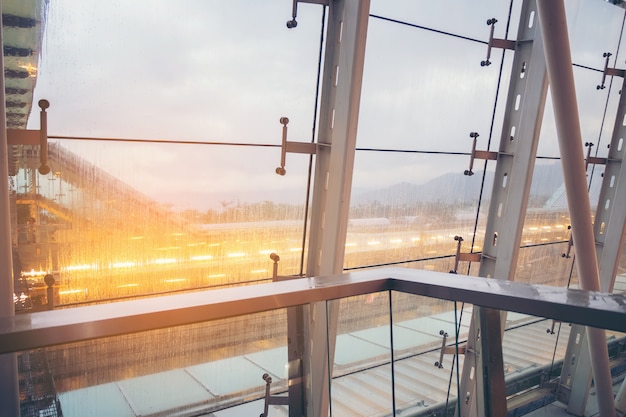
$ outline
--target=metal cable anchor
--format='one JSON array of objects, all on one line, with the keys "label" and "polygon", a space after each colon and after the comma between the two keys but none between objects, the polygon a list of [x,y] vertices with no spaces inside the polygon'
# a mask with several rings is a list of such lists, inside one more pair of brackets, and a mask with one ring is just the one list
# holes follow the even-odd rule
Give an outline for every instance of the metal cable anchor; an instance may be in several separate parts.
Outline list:
[{"label": "metal cable anchor", "polygon": [[298,23],[296,19],[297,15],[297,7],[298,3],[310,3],[315,4],[326,5],[326,7],[329,3],[329,0],[293,0],[292,11],[292,19],[287,22],[286,24],[287,28],[291,29],[297,27]]},{"label": "metal cable anchor", "polygon": [[584,146],[587,147],[587,155],[585,161],[585,169],[587,169],[589,164],[594,164],[605,165],[607,162],[607,158],[603,158],[591,156],[592,147],[594,146],[594,143],[590,142],[585,142]]},{"label": "metal cable anchor", "polygon": [[272,379],[266,372],[262,377],[266,384],[265,391],[264,408],[264,412],[259,417],[269,417],[269,405],[289,405],[289,400],[288,396],[276,396],[270,395],[270,391]]},{"label": "metal cable anchor", "polygon": [[449,272],[457,275],[458,266],[460,261],[473,262],[480,262],[481,258],[481,253],[461,253],[461,245],[463,241],[462,237],[457,235],[453,238],[457,243],[457,247],[455,257],[455,261],[454,268]]},{"label": "metal cable anchor", "polygon": [[286,117],[281,117],[279,122],[283,125],[282,130],[282,138],[281,151],[280,166],[276,168],[275,172],[279,175],[284,176],[286,173],[285,164],[286,166],[286,152],[295,153],[300,153],[312,155],[317,154],[318,147],[323,146],[329,146],[331,145],[318,144],[311,142],[293,142],[287,140],[287,126],[290,120]]},{"label": "metal cable anchor", "polygon": [[40,174],[47,175],[52,170],[48,164],[48,154],[47,115],[46,111],[50,106],[49,100],[41,99],[38,103],[41,110],[40,113],[40,130],[29,130],[7,129],[7,143],[10,145],[20,145],[39,146],[40,148],[39,154],[40,164],[38,170]]},{"label": "metal cable anchor", "polygon": [[456,354],[456,353],[465,355],[466,350],[466,346],[446,346],[447,338],[449,337],[448,333],[441,329],[439,333],[442,337],[442,344],[441,346],[439,360],[434,362],[434,366],[440,369],[444,368],[443,363],[443,358],[445,354]]},{"label": "metal cable anchor", "polygon": [[489,39],[487,47],[487,55],[485,60],[481,61],[480,66],[488,66],[492,63],[490,62],[491,52],[492,48],[497,48],[515,50],[516,42],[514,41],[503,39],[494,38],[495,23],[497,23],[497,18],[492,18],[487,20],[487,25],[491,27]]},{"label": "metal cable anchor", "polygon": [[605,59],[605,63],[602,78],[601,84],[596,86],[597,90],[601,90],[606,88],[605,83],[607,76],[617,76],[624,77],[626,71],[614,68],[608,68],[609,63],[609,59],[613,54],[609,52],[606,52],[602,54]]},{"label": "metal cable anchor", "polygon": [[470,160],[469,169],[464,171],[464,175],[469,176],[475,175],[473,171],[472,171],[475,159],[493,160],[497,159],[498,154],[499,153],[495,152],[476,150],[477,140],[479,133],[475,132],[470,132],[469,136],[473,139],[472,148],[470,156]]}]

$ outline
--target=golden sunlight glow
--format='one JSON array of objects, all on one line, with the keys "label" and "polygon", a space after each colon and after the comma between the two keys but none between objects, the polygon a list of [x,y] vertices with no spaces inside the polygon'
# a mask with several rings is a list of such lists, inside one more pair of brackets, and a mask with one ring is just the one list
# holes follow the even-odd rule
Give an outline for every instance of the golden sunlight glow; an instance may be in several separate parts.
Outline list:
[{"label": "golden sunlight glow", "polygon": [[42,270],[36,271],[34,269],[30,269],[32,270],[28,272],[22,272],[21,275],[27,277],[31,277],[42,276],[46,274],[47,272]]},{"label": "golden sunlight glow", "polygon": [[73,294],[82,293],[86,290],[80,289],[72,289],[68,290],[63,290],[59,291],[59,294],[62,295],[68,295]]},{"label": "golden sunlight glow", "polygon": [[81,271],[88,270],[92,269],[92,265],[84,264],[82,265],[71,265],[66,267],[65,270],[68,271]]},{"label": "golden sunlight glow", "polygon": [[158,264],[170,264],[175,263],[178,261],[174,258],[160,258],[154,260],[153,263]]},{"label": "golden sunlight glow", "polygon": [[29,63],[27,64],[18,65],[18,67],[23,69],[27,71],[30,77],[35,77],[37,76],[38,68],[35,66]]},{"label": "golden sunlight glow", "polygon": [[113,268],[129,268],[137,265],[135,264],[137,263],[133,262],[128,261],[130,262],[120,262],[114,263],[110,266]]},{"label": "golden sunlight glow", "polygon": [[163,282],[168,283],[175,283],[187,281],[187,279],[185,278],[176,278],[174,279],[168,279],[163,281]]},{"label": "golden sunlight glow", "polygon": [[126,288],[133,287],[137,287],[140,285],[137,283],[132,283],[128,284],[118,285],[117,288]]},{"label": "golden sunlight glow", "polygon": [[245,253],[241,252],[236,252],[234,253],[229,253],[226,255],[230,258],[234,258],[245,257],[246,255]]},{"label": "golden sunlight glow", "polygon": [[209,260],[213,259],[213,256],[209,255],[199,255],[195,256],[191,256],[190,259],[190,260],[195,261],[200,261]]}]

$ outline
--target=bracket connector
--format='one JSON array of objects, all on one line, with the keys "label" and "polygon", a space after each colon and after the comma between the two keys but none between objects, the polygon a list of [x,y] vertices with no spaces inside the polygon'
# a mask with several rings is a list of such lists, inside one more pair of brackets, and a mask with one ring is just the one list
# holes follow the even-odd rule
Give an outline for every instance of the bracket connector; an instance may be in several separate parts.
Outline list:
[{"label": "bracket connector", "polygon": [[457,275],[458,266],[460,261],[471,262],[480,262],[481,258],[481,253],[461,253],[461,245],[463,241],[462,237],[457,235],[453,238],[457,243],[457,247],[455,256],[455,260],[454,269],[449,272]]},{"label": "bracket connector", "polygon": [[466,350],[466,345],[460,346],[446,346],[447,338],[449,337],[448,333],[441,329],[439,333],[442,337],[442,344],[441,346],[439,360],[434,362],[434,366],[440,369],[444,368],[443,363],[443,358],[445,354],[460,354],[465,354]]},{"label": "bracket connector", "polygon": [[281,153],[280,166],[276,168],[275,172],[282,176],[286,174],[285,166],[286,164],[286,152],[295,153],[300,153],[312,155],[317,154],[318,144],[310,142],[292,142],[287,140],[287,125],[290,120],[286,117],[281,117],[279,122],[283,125],[282,130],[282,138]]},{"label": "bracket connector", "polygon": [[292,11],[292,19],[286,23],[287,28],[291,29],[297,27],[297,7],[298,3],[308,3],[324,5],[329,5],[329,0],[293,0]]},{"label": "bracket connector", "polygon": [[269,405],[289,405],[289,400],[288,396],[276,396],[270,395],[270,391],[272,379],[266,372],[262,377],[266,384],[264,406],[264,412],[259,417],[269,417]]},{"label": "bracket connector", "polygon": [[563,258],[567,259],[571,258],[571,250],[574,244],[573,241],[573,236],[571,233],[571,225],[568,225],[568,230],[570,230],[570,235],[566,252],[561,255]]},{"label": "bracket connector", "polygon": [[47,132],[47,115],[46,111],[50,105],[49,100],[41,99],[38,103],[41,110],[40,113],[40,130],[34,130],[7,129],[7,143],[10,145],[18,145],[39,146],[40,150],[39,154],[40,158],[40,165],[38,169],[39,173],[46,176],[51,170],[48,164],[48,145],[47,141],[48,137]]},{"label": "bracket connector", "polygon": [[595,157],[591,156],[592,147],[594,146],[594,143],[590,142],[585,142],[584,146],[587,147],[587,156],[585,160],[585,169],[587,169],[589,164],[593,164],[606,165],[607,161],[607,158],[603,158]]},{"label": "bracket connector", "polygon": [[597,90],[601,90],[606,88],[605,83],[607,76],[615,76],[624,77],[626,70],[622,70],[614,68],[608,68],[609,63],[609,59],[612,53],[606,52],[602,55],[605,59],[605,64],[601,84],[596,86]]},{"label": "bracket connector", "polygon": [[302,277],[299,275],[295,275],[279,276],[278,273],[278,264],[280,260],[280,256],[273,252],[269,255],[271,257],[270,258],[273,262],[273,268],[272,281],[274,282],[285,281],[300,278]]},{"label": "bracket connector", "polygon": [[480,66],[488,66],[492,63],[490,62],[491,52],[492,48],[498,48],[505,49],[514,50],[516,46],[516,42],[514,41],[503,39],[494,38],[495,23],[497,23],[497,19],[493,18],[487,20],[487,25],[491,27],[490,32],[489,41],[487,47],[487,55],[485,60],[481,61]]},{"label": "bracket connector", "polygon": [[470,156],[470,160],[469,169],[464,171],[464,175],[469,176],[475,175],[473,171],[472,172],[474,161],[475,159],[496,160],[498,155],[498,152],[484,151],[476,150],[477,142],[477,138],[479,137],[479,133],[475,132],[471,132],[469,135],[473,140],[472,146],[472,150]]},{"label": "bracket connector", "polygon": [[551,327],[546,329],[546,333],[554,335],[555,333],[555,331],[554,330],[557,323],[561,323],[561,321],[558,321],[553,319],[551,325]]}]

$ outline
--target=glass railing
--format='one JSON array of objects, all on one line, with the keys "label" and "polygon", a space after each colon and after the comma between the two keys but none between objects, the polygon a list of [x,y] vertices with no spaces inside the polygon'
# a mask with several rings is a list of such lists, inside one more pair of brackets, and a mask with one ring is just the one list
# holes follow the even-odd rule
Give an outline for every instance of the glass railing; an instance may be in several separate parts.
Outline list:
[{"label": "glass railing", "polygon": [[[402,268],[383,268],[318,278],[307,278],[219,290],[172,295],[164,297],[25,314],[0,321],[0,353],[18,353],[23,406],[56,409],[65,416],[112,415],[204,415],[225,416],[262,413],[267,400],[272,416],[287,415],[287,406],[280,404],[288,385],[288,307],[308,307],[321,301],[338,314],[322,326],[337,330],[329,338],[333,360],[330,369],[330,404],[332,415],[359,416],[422,415],[435,409],[456,407],[458,371],[474,305],[510,311],[505,318],[505,333],[502,349],[509,398],[559,375],[569,323],[578,323],[608,329],[609,344],[622,339],[626,328],[626,297],[621,296]],[[328,364],[315,364],[311,372],[322,371]]]}]

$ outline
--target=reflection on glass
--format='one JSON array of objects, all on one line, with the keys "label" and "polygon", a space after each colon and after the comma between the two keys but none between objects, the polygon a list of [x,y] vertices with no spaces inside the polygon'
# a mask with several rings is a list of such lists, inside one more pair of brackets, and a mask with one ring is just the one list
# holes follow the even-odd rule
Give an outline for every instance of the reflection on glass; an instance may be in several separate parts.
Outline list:
[{"label": "reflection on glass", "polygon": [[[614,52],[619,45],[619,41],[623,27],[624,12],[619,10],[609,2],[592,2],[577,0],[566,2],[566,13],[572,59],[574,64],[595,68],[602,68],[604,63],[602,53],[606,51]],[[597,30],[594,24],[589,23],[595,20],[603,22],[601,31]]]},{"label": "reflection on glass", "polygon": [[568,286],[576,283],[573,267],[573,258],[574,254],[573,249],[568,247],[568,242],[561,243],[526,247],[520,249],[515,279],[518,282],[555,286]]},{"label": "reflection on glass", "polygon": [[[458,151],[471,146],[465,140],[470,131],[479,131],[487,138],[497,89],[498,65],[483,67],[479,63],[485,59],[489,30],[485,23],[484,15],[477,15],[474,21],[467,15],[475,15],[472,6],[467,14],[460,13],[462,23],[456,25],[439,5],[418,4],[413,2],[381,2],[373,7],[373,14],[411,23],[416,26],[371,17],[369,23],[357,146],[362,147],[392,149],[413,149],[431,151]],[[419,26],[419,21],[439,12],[448,16],[441,20],[439,14],[434,24],[439,32],[432,32]],[[440,32],[449,29],[453,35],[465,35],[473,25],[473,32],[482,32],[480,39],[452,36]],[[421,8],[429,9],[422,15]],[[508,16],[503,16],[501,21],[505,22]],[[504,22],[497,30],[506,27]]]},{"label": "reflection on glass", "polygon": [[332,371],[331,398],[331,407],[332,415],[350,415],[369,416],[388,415],[392,413],[391,354],[389,292],[380,292],[362,296],[346,298],[328,303],[331,311],[336,307],[339,313]]},{"label": "reflection on glass", "polygon": [[[172,328],[53,347],[19,354],[20,373],[25,379],[39,375],[24,385],[41,392],[50,388],[52,398],[57,394],[63,415],[67,417],[97,415],[127,416],[144,415],[205,414],[255,399],[255,416],[263,411],[263,400],[266,384],[262,375],[267,374],[272,377],[271,394],[285,393],[287,385],[287,325],[285,310],[279,310],[237,318]],[[25,393],[25,402],[30,399]]]},{"label": "reflection on glass", "polygon": [[392,292],[394,359],[394,375],[396,399],[396,411],[418,411],[446,403],[455,404],[456,392],[456,377],[451,378],[458,370],[458,359],[460,356],[462,365],[462,355],[456,356],[456,341],[465,342],[472,309],[466,310],[459,304],[455,307],[453,302],[394,292]]},{"label": "reflection on glass", "polygon": [[[482,173],[477,167],[473,177],[462,174],[469,163],[469,156],[447,155],[427,155],[412,153],[395,153],[359,151],[356,156],[353,188],[346,246],[346,267],[351,267],[399,262],[454,255],[457,243],[455,236],[464,236],[463,251],[470,250],[478,203],[481,195]],[[488,170],[486,184],[493,175]]]},{"label": "reflection on glass", "polygon": [[[24,156],[25,164],[16,176],[17,230],[17,249],[22,277],[16,287],[36,305],[45,303],[45,286],[41,277],[50,272],[56,279],[55,291],[61,304],[198,288],[205,288],[271,279],[273,271],[272,252],[281,256],[278,271],[281,275],[300,275],[305,208],[304,201],[307,160],[292,158],[288,182],[274,173],[280,151],[269,148],[158,143],[66,141],[49,143],[50,175],[41,175],[35,172],[37,160]],[[171,154],[187,158],[185,164],[174,164]],[[242,181],[242,176],[251,169],[262,173]],[[257,161],[252,169],[247,161],[251,158]],[[120,153],[134,156],[119,160]]]}]

